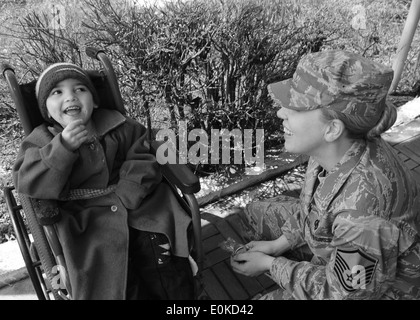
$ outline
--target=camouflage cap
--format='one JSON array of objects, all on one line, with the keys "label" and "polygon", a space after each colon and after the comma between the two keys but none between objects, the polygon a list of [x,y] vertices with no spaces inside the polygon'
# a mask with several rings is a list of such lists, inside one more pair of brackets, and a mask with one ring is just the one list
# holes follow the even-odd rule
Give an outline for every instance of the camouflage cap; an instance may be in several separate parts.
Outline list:
[{"label": "camouflage cap", "polygon": [[268,88],[271,97],[282,107],[297,110],[314,110],[320,108],[327,108],[353,116],[365,117],[378,119],[385,107],[388,90],[393,78],[393,69],[372,61],[360,55],[346,51],[330,50],[306,55],[300,61],[292,78],[284,81],[270,84]]}]

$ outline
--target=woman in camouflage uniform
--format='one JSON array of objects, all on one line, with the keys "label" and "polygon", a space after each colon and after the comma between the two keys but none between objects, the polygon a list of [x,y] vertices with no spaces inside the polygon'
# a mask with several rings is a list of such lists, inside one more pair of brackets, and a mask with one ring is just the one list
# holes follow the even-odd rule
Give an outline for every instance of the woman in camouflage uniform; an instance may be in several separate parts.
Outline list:
[{"label": "woman in camouflage uniform", "polygon": [[408,170],[387,143],[379,135],[393,125],[396,118],[395,108],[385,99],[393,77],[393,70],[353,53],[341,51],[326,51],[305,56],[299,63],[293,78],[269,85],[270,95],[281,107],[277,114],[283,120],[285,147],[289,152],[310,155],[308,166],[300,200],[283,196],[273,199],[249,204],[241,215],[244,226],[245,237],[251,241],[246,246],[247,250],[232,257],[231,262],[234,271],[253,277],[267,271],[280,287],[262,298],[269,299],[420,299],[420,231],[419,198],[417,187]]}]

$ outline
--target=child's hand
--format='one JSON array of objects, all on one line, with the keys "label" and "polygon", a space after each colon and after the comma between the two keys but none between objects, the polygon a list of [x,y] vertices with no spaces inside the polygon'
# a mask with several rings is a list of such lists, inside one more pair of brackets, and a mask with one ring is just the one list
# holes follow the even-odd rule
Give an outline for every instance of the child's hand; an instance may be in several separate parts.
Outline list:
[{"label": "child's hand", "polygon": [[75,151],[77,149],[87,140],[88,132],[81,119],[72,122],[67,125],[64,129],[62,133],[62,141],[65,147],[71,151]]}]

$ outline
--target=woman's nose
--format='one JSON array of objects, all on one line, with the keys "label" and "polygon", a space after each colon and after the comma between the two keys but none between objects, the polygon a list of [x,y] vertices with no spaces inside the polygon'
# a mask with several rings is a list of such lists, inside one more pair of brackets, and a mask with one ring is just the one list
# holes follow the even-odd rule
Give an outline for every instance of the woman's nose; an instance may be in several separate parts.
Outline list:
[{"label": "woman's nose", "polygon": [[284,108],[279,107],[281,108],[277,111],[277,117],[278,117],[284,120],[286,117],[286,109]]}]

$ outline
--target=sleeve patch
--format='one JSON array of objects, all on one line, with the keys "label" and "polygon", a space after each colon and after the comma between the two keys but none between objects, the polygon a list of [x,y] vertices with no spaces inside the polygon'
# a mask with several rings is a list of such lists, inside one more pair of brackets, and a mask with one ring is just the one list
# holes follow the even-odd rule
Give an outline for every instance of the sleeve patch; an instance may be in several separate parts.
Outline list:
[{"label": "sleeve patch", "polygon": [[355,250],[347,250],[337,249],[336,256],[333,269],[340,283],[346,291],[351,292],[361,289],[366,289],[366,285],[370,283],[374,275],[378,261],[379,260],[366,254],[359,249]]}]

